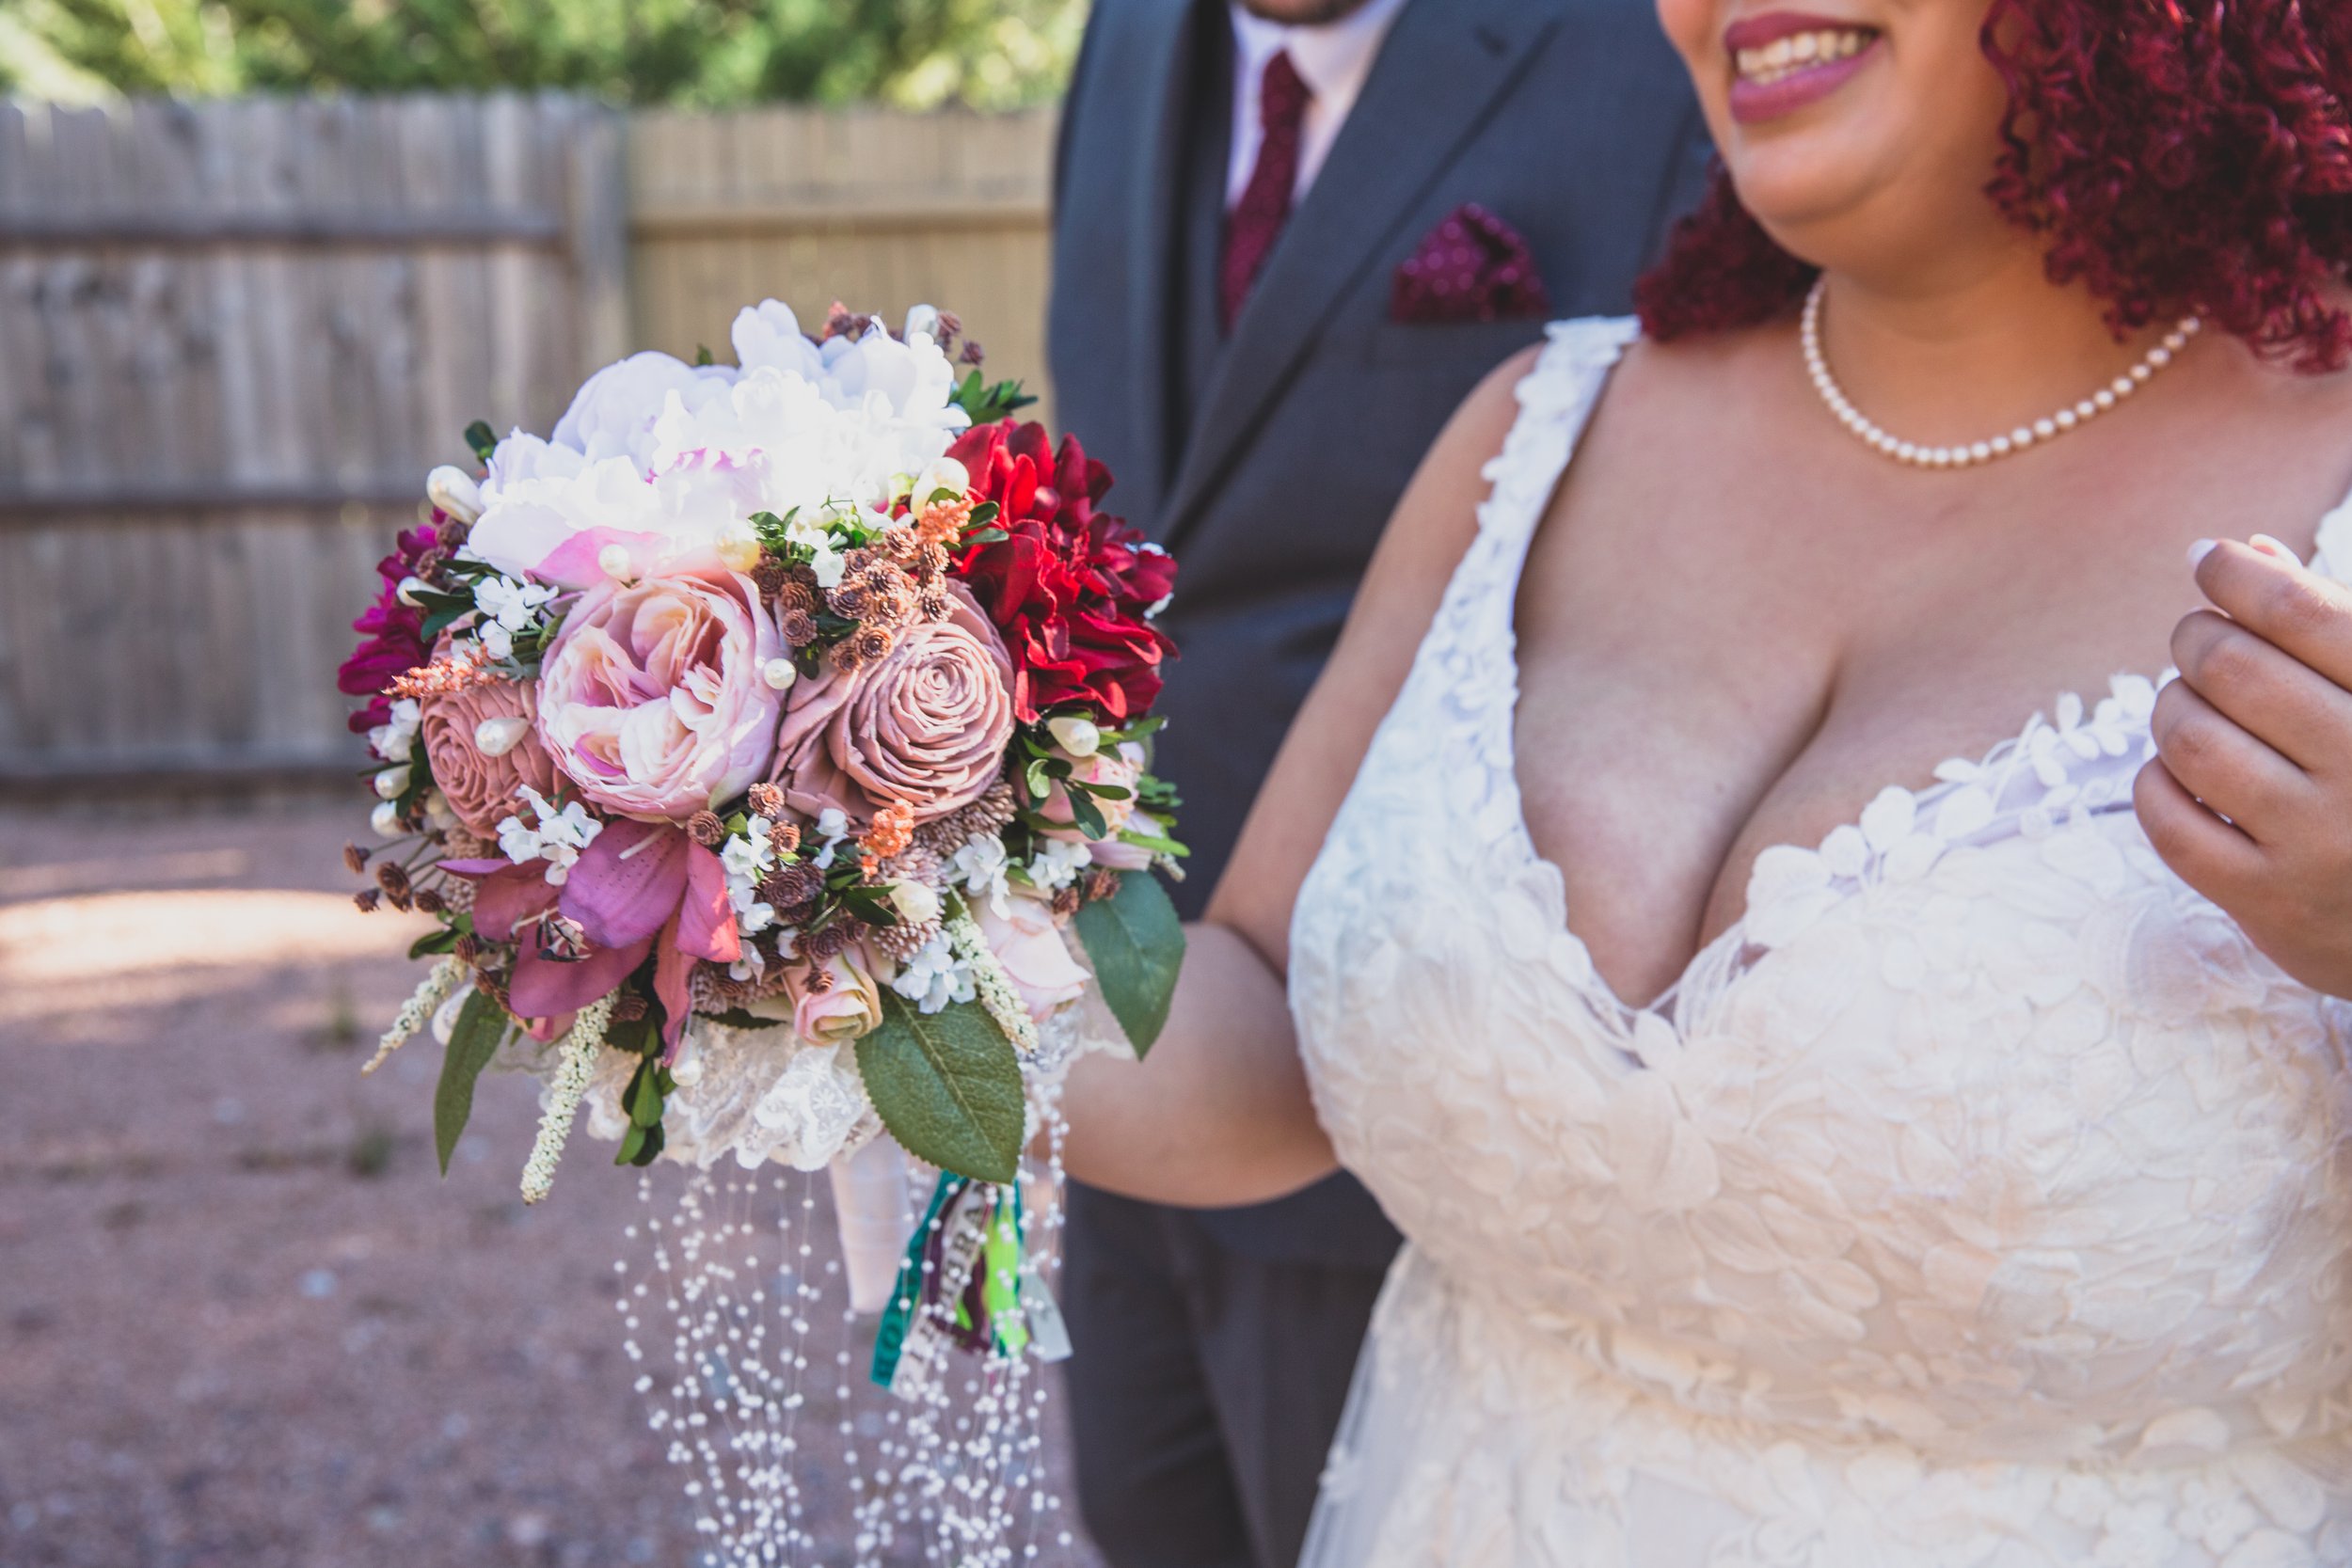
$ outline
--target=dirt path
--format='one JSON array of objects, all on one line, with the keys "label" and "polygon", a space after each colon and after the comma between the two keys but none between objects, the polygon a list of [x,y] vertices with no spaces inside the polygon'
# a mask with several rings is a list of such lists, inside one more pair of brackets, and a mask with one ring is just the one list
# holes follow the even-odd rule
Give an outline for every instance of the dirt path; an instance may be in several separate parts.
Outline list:
[{"label": "dirt path", "polygon": [[[437,1180],[428,1132],[438,1050],[423,1039],[363,1082],[364,1051],[418,975],[402,952],[420,926],[393,914],[358,915],[338,850],[360,815],[357,804],[161,820],[129,833],[95,818],[0,813],[0,1568],[439,1568],[695,1562],[691,1516],[632,1386],[614,1314],[613,1262],[640,1206],[635,1180],[582,1137],[548,1205],[525,1212],[514,1184],[537,1116],[529,1085],[487,1080],[448,1180]],[[808,1455],[813,1474],[834,1465],[819,1441]]]}]

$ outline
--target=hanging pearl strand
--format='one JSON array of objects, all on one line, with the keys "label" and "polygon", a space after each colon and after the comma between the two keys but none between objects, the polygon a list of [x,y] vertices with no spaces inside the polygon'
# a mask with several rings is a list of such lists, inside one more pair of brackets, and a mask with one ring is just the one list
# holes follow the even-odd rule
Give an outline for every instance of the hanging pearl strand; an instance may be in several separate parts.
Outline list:
[{"label": "hanging pearl strand", "polygon": [[1958,468],[1983,464],[2053,439],[2116,407],[2172,361],[2201,328],[2201,319],[2194,315],[2184,318],[2126,372],[2088,397],[2047,417],[1987,439],[1961,445],[1932,446],[1899,439],[1859,412],[1848,398],[1829,369],[1820,342],[1820,325],[1825,279],[1817,279],[1806,298],[1802,318],[1802,345],[1811,382],[1830,411],[1857,439],[1893,460],[1923,468]]}]

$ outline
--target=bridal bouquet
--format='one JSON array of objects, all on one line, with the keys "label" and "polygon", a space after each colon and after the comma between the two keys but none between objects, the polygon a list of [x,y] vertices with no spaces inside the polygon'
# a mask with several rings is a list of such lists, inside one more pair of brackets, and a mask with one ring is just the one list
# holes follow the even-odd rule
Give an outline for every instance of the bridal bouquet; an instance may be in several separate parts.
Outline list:
[{"label": "bridal bouquet", "polygon": [[[539,1075],[544,1118],[520,1179],[526,1201],[544,1199],[580,1111],[623,1164],[737,1162],[847,1170],[882,1134],[943,1174],[901,1271],[851,1271],[869,1307],[898,1279],[938,1278],[942,1246],[994,1259],[1017,1205],[1021,1152],[1052,1118],[1060,1074],[1078,1049],[1108,1041],[1146,1049],[1163,1022],[1182,953],[1182,930],[1152,872],[1176,866],[1171,789],[1148,770],[1173,561],[1098,506],[1111,478],[1077,443],[1009,419],[1019,388],[955,371],[953,317],[918,308],[900,335],[838,308],[816,339],[772,300],[737,317],[734,367],[640,353],[593,375],[549,436],[468,432],[485,471],[432,473],[429,523],[401,536],[341,680],[373,749],[377,849],[347,852],[376,884],[358,896],[436,918],[413,956],[437,959],[370,1064],[430,1027],[446,1046],[433,1115],[444,1172],[485,1069],[510,1066]],[[1014,1350],[1026,1331],[975,1260],[961,1333]]]}]

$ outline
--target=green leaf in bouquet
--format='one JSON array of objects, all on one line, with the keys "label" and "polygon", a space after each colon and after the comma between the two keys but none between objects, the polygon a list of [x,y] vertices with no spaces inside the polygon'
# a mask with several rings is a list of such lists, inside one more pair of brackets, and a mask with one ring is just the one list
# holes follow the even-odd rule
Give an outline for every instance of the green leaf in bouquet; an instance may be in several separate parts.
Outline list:
[{"label": "green leaf in bouquet", "polygon": [[927,1015],[885,987],[881,992],[882,1022],[856,1043],[857,1063],[868,1096],[887,1129],[911,1153],[949,1172],[979,1180],[1007,1183],[1016,1179],[1025,1129],[1025,1096],[1017,1050],[982,1006],[963,1002]]},{"label": "green leaf in bouquet", "polygon": [[660,1069],[657,1062],[649,1059],[640,1065],[625,1096],[625,1105],[633,1125],[642,1128],[651,1128],[661,1123],[664,1106],[664,1096],[660,1079]]},{"label": "green leaf in bouquet", "polygon": [[491,426],[485,420],[477,420],[469,424],[464,431],[464,439],[479,460],[486,465],[497,446],[497,436]]},{"label": "green leaf in bouquet", "polygon": [[693,363],[698,368],[714,366],[716,358],[707,344],[698,343]]},{"label": "green leaf in bouquet", "polygon": [[420,635],[428,646],[472,607],[466,606],[435,610],[426,616],[421,625]]},{"label": "green leaf in bouquet", "polygon": [[[1001,505],[993,499],[981,503],[974,508],[967,520],[967,529],[983,529],[995,522],[1001,515]],[[970,542],[968,534],[966,542]]]},{"label": "green leaf in bouquet", "polygon": [[979,529],[965,534],[961,544],[967,546],[991,544],[1007,540],[1011,535],[1001,528],[988,527]]},{"label": "green leaf in bouquet", "polygon": [[409,948],[408,957],[413,961],[427,956],[446,954],[453,950],[461,935],[460,930],[453,925],[428,933],[417,940]]},{"label": "green leaf in bouquet", "polygon": [[469,1119],[476,1082],[504,1039],[511,1024],[502,1006],[477,990],[468,996],[455,1022],[435,1098],[435,1135],[440,1171],[445,1178],[452,1155]]},{"label": "green leaf in bouquet", "polygon": [[660,1124],[647,1127],[632,1124],[620,1144],[613,1162],[616,1166],[631,1166],[644,1167],[652,1164],[665,1147],[665,1135]]},{"label": "green leaf in bouquet", "polygon": [[1088,903],[1079,910],[1073,921],[1095,972],[1106,1005],[1125,1031],[1139,1058],[1146,1054],[1165,1025],[1185,950],[1185,937],[1175,909],[1156,879],[1149,873],[1127,873],[1114,896]]},{"label": "green leaf in bouquet", "polygon": [[1065,793],[1074,823],[1089,840],[1101,840],[1109,834],[1108,822],[1084,789],[1073,787]]},{"label": "green leaf in bouquet", "polygon": [[1162,834],[1154,834],[1133,829],[1121,830],[1118,836],[1120,841],[1169,858],[1184,858],[1190,855],[1189,847],[1180,842]]}]

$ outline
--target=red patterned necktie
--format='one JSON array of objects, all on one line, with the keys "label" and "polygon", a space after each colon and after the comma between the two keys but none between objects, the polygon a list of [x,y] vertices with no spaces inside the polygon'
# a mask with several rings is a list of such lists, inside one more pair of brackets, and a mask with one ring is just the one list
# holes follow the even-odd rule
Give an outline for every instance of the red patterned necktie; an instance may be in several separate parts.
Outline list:
[{"label": "red patterned necktie", "polygon": [[1313,94],[1284,50],[1269,58],[1262,77],[1258,112],[1263,136],[1250,180],[1226,224],[1219,281],[1222,325],[1230,333],[1289,215],[1297,177],[1304,119]]}]

